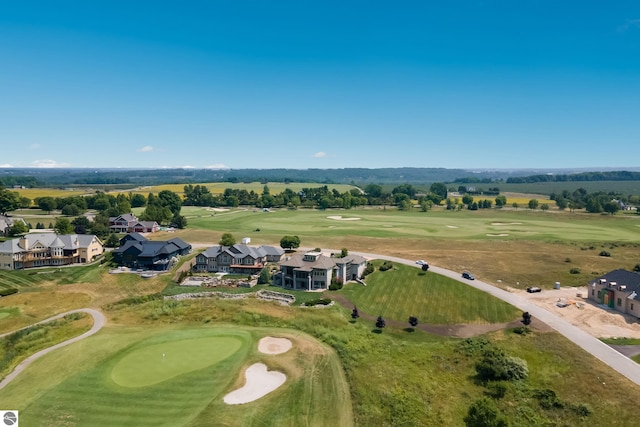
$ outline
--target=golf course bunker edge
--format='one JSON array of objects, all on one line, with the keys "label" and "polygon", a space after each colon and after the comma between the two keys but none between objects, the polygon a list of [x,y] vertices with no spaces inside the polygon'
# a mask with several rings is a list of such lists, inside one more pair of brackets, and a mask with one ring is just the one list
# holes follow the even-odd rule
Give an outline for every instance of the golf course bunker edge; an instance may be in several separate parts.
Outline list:
[{"label": "golf course bunker edge", "polygon": [[[259,363],[255,363],[247,368],[245,372],[245,383],[242,387],[231,392],[224,396],[223,401],[230,405],[242,404],[254,401],[264,396],[280,387],[286,380],[286,375],[277,371],[269,371],[266,365]],[[291,341],[286,338],[264,337],[259,341],[258,348],[259,352],[266,354],[273,355],[281,354],[290,350],[292,346]]]}]

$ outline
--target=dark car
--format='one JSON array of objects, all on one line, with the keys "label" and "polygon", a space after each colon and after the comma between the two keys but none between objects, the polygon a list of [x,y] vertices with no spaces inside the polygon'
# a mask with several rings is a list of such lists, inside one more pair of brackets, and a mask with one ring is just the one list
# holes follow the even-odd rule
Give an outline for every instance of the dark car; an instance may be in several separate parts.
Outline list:
[{"label": "dark car", "polygon": [[541,288],[537,287],[527,287],[527,292],[532,293],[541,292]]},{"label": "dark car", "polygon": [[472,274],[466,271],[462,273],[462,277],[469,280],[474,280],[475,278]]}]

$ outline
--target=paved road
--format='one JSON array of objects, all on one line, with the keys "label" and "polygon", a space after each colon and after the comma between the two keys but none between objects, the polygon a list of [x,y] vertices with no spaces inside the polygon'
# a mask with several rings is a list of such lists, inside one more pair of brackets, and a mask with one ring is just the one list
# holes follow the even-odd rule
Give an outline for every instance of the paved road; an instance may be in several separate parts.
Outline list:
[{"label": "paved road", "polygon": [[[17,330],[25,329],[31,326],[42,324],[61,318],[68,314],[79,312],[89,313],[94,318],[94,323],[91,329],[83,334],[40,351],[30,356],[17,365],[15,369],[0,382],[0,390],[10,383],[14,378],[36,360],[50,352],[88,337],[98,332],[105,324],[106,320],[104,315],[100,312],[96,310],[87,308],[83,308],[62,313],[34,324]],[[10,334],[17,331],[13,331],[0,335],[0,338]]]},{"label": "paved road", "polygon": [[[449,277],[488,293],[516,307],[524,312],[529,312],[532,316],[534,322],[538,320],[546,324],[633,382],[640,385],[640,365],[601,341],[552,313],[530,302],[524,297],[503,290],[479,280],[467,280],[461,278],[461,273],[430,265],[429,271]],[[357,254],[369,259],[383,259],[398,263],[420,267],[415,264],[415,260],[408,260],[400,258],[368,253],[350,251],[349,254]],[[330,252],[339,253],[340,250],[326,249],[322,252]]]}]

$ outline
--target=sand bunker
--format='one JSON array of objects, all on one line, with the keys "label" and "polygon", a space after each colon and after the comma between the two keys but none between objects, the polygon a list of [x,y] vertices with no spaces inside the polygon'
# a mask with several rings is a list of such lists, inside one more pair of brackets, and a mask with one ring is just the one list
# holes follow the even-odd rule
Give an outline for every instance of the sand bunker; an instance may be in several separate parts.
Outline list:
[{"label": "sand bunker", "polygon": [[329,219],[336,220],[348,221],[353,220],[359,220],[362,218],[354,217],[344,218],[341,216],[330,216],[326,217]]},{"label": "sand bunker", "polygon": [[[268,371],[266,365],[261,363],[257,363],[250,366],[245,372],[246,381],[244,386],[226,395],[223,400],[228,404],[242,404],[251,402],[260,398],[281,386],[286,380],[286,375],[280,372],[274,371]],[[263,337],[258,344],[258,350],[262,353],[273,355],[281,354],[289,351],[292,347],[292,342],[287,338]]]},{"label": "sand bunker", "polygon": [[491,233],[487,233],[486,236],[493,237],[502,237],[509,236],[509,234],[507,233],[501,233],[497,234]]},{"label": "sand bunker", "polygon": [[521,225],[523,223],[519,222],[492,222],[491,225],[496,226],[517,225]]},{"label": "sand bunker", "polygon": [[245,377],[246,381],[244,386],[226,395],[223,400],[228,404],[242,404],[251,402],[256,400],[275,390],[283,384],[286,380],[286,375],[280,372],[267,370],[267,366],[261,363],[257,363],[250,366],[245,372]]},{"label": "sand bunker", "polygon": [[230,210],[226,208],[225,208],[207,208],[208,211],[219,212],[226,212]]},{"label": "sand bunker", "polygon": [[455,229],[460,228],[457,226],[449,225],[445,226],[448,228]]},{"label": "sand bunker", "polygon": [[286,352],[291,349],[292,345],[291,340],[284,338],[264,337],[259,341],[258,346],[258,350],[263,353],[268,354],[281,354]]}]

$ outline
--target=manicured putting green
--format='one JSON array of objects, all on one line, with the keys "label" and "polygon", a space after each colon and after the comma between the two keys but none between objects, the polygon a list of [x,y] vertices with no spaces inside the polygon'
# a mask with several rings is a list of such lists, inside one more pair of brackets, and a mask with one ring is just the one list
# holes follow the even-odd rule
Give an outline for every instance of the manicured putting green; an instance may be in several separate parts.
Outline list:
[{"label": "manicured putting green", "polygon": [[236,337],[223,336],[219,337],[210,337],[171,341],[159,344],[155,344],[137,349],[123,357],[112,369],[111,378],[119,385],[125,387],[144,387],[156,384],[186,373],[201,369],[213,365],[237,352],[242,345],[242,341]]}]

